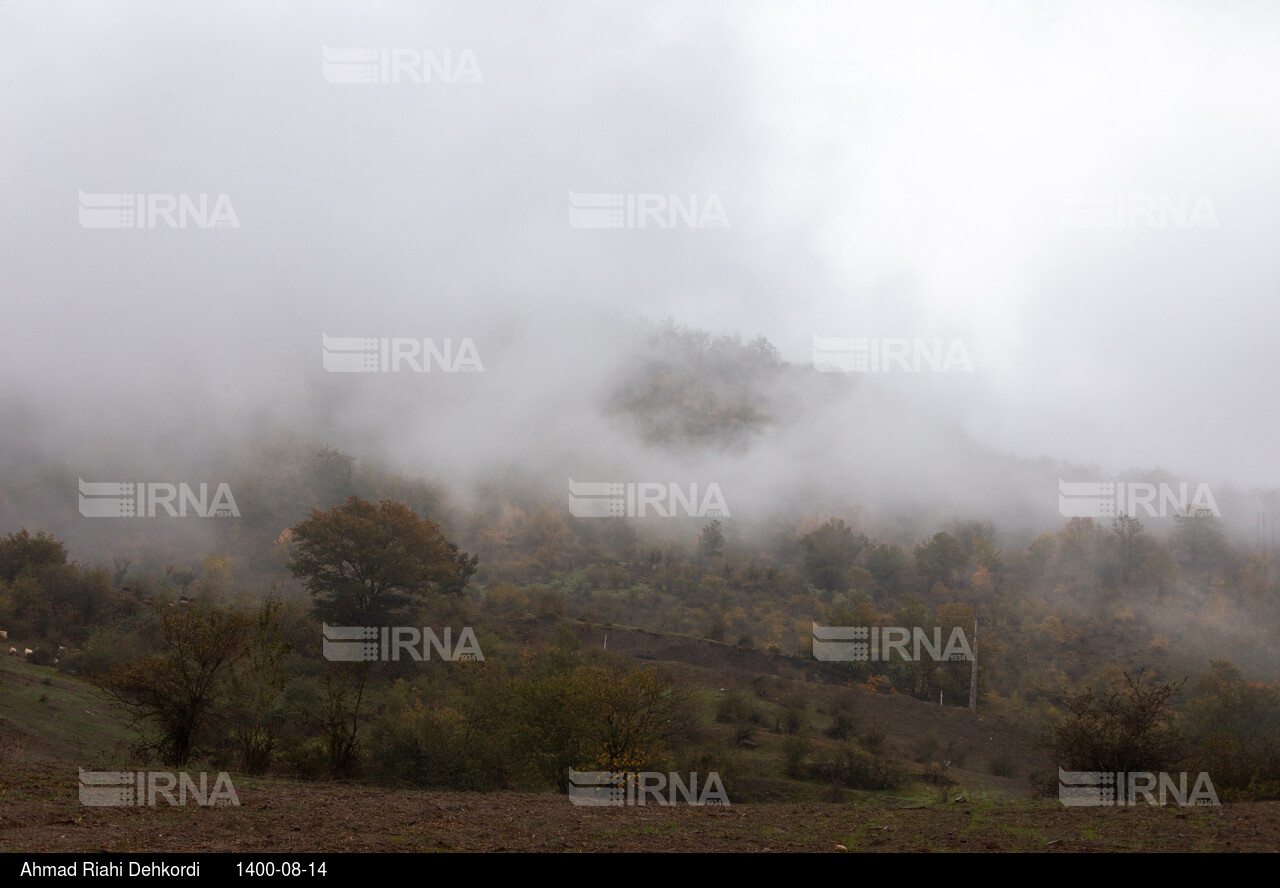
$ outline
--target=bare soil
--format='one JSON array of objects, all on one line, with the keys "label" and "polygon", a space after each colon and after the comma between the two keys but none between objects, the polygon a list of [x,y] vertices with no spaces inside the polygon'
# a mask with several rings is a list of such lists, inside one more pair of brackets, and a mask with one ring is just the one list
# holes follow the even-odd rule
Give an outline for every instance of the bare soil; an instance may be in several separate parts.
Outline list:
[{"label": "bare soil", "polygon": [[1054,800],[986,804],[955,802],[900,807],[857,804],[771,804],[712,806],[575,807],[567,797],[552,794],[419,792],[334,783],[302,783],[234,777],[239,807],[152,807],[90,808],[79,803],[77,767],[62,763],[39,762],[7,764],[0,779],[0,851],[227,852],[614,851],[972,851],[1275,851],[1280,849],[1280,802],[1233,804],[1210,808],[1063,808]]}]

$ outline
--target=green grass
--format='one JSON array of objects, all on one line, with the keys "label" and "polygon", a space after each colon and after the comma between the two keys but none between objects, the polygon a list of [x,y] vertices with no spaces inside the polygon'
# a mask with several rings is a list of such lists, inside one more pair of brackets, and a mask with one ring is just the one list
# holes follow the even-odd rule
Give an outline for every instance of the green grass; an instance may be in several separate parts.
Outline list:
[{"label": "green grass", "polygon": [[5,737],[5,753],[12,757],[21,756],[79,762],[86,766],[118,758],[117,750],[135,737],[123,716],[111,707],[96,688],[86,682],[60,674],[55,668],[38,666],[12,658],[0,663],[0,731]]},{"label": "green grass", "polygon": [[1004,833],[1014,837],[1025,839],[1042,847],[1052,838],[1042,828],[997,822],[997,827]]},{"label": "green grass", "polygon": [[873,832],[881,832],[892,818],[888,816],[870,818],[860,826],[841,843],[845,845],[849,852],[865,850],[869,847],[869,840]]}]

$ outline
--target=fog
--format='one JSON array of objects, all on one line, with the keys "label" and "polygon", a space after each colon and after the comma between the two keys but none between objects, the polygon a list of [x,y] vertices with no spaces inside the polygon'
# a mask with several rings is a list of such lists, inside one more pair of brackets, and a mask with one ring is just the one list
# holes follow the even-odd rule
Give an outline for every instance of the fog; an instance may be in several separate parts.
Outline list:
[{"label": "fog", "polygon": [[[0,5],[0,307],[5,347],[0,350],[0,504],[6,521],[81,522],[67,479],[217,481],[257,441],[292,433],[443,486],[465,504],[478,486],[513,473],[560,499],[569,479],[719,483],[735,520],[764,523],[772,514],[846,514],[920,533],[957,514],[993,518],[1015,540],[1058,525],[1057,478],[1208,482],[1230,528],[1251,535],[1260,488],[1280,485],[1280,414],[1274,409],[1280,99],[1280,12],[1273,4],[1083,3],[1060,9],[1001,3],[365,3],[30,2]],[[667,317],[681,328],[769,341],[793,368],[760,388],[765,422],[713,440],[658,441],[610,405],[652,356],[647,337]],[[973,372],[822,373],[812,370],[814,337],[962,342]],[[481,364],[468,371],[329,373],[323,363],[323,336],[449,340],[454,353],[469,339]],[[132,229],[94,227],[94,195],[226,196],[235,224],[172,226],[164,216]],[[570,195],[622,194],[665,209],[612,229],[575,225]],[[353,71],[333,49],[375,49],[375,82],[335,82]],[[1109,218],[1077,213],[1080,195],[1104,196]]]}]

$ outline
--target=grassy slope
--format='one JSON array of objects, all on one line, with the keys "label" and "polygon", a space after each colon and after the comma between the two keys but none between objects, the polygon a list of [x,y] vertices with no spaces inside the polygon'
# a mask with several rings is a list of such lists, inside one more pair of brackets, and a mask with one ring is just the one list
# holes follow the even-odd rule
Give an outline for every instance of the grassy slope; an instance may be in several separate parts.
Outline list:
[{"label": "grassy slope", "polygon": [[[1053,801],[1026,801],[1026,780],[991,777],[985,768],[986,757],[1004,748],[1025,756],[1026,739],[992,719],[978,719],[965,710],[817,682],[805,663],[776,661],[766,675],[759,662],[695,639],[629,632],[613,627],[609,648],[633,647],[639,660],[667,667],[695,686],[704,730],[737,758],[741,771],[752,772],[751,794],[778,804],[703,808],[686,806],[577,809],[565,797],[549,794],[416,792],[336,783],[306,783],[233,775],[241,807],[86,808],[78,802],[76,767],[123,762],[120,743],[129,737],[129,729],[88,684],[13,659],[0,664],[0,738],[5,760],[0,787],[0,850],[741,850],[1052,850],[1266,850],[1280,846],[1280,803],[1223,806],[1215,809],[1065,809]],[[885,734],[885,750],[919,776],[918,747],[923,736],[950,746],[955,784],[947,795],[917,775],[893,793],[845,792],[842,804],[827,803],[821,784],[786,779],[781,770],[783,736],[771,728],[791,698],[803,697],[803,723],[814,744],[810,761],[825,761],[833,745],[821,733],[837,709],[846,709]],[[734,749],[731,726],[714,722],[716,702],[733,688],[750,696],[762,715],[755,749]]]},{"label": "grassy slope", "polygon": [[32,665],[16,657],[4,657],[0,662],[0,761],[66,761],[88,767],[125,760],[124,746],[133,735],[122,715],[111,708],[97,689],[85,682],[60,674],[55,668]]}]

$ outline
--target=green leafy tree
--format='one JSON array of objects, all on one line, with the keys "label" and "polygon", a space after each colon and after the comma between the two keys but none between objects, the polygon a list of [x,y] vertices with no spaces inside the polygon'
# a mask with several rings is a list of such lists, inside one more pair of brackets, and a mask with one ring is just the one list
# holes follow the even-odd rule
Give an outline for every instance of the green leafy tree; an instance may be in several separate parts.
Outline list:
[{"label": "green leafy tree", "polygon": [[928,541],[917,546],[914,553],[917,570],[921,577],[930,588],[934,583],[950,584],[956,571],[966,564],[968,558],[958,541],[947,532],[938,532]]},{"label": "green leafy tree", "polygon": [[716,519],[699,531],[697,542],[699,553],[706,558],[713,558],[723,555],[725,546],[725,540],[720,520]]},{"label": "green leafy tree", "polygon": [[1189,512],[1173,516],[1176,526],[1173,542],[1173,548],[1183,562],[1193,568],[1212,571],[1224,568],[1231,559],[1230,551],[1223,535],[1220,518]]},{"label": "green leafy tree", "polygon": [[993,523],[987,520],[975,519],[958,519],[951,524],[950,532],[968,556],[975,556],[981,541],[992,541],[995,537],[995,528]]},{"label": "green leafy tree", "polygon": [[1196,681],[1191,691],[1184,716],[1185,733],[1195,765],[1211,774],[1215,786],[1243,792],[1250,798],[1280,798],[1280,687],[1245,679],[1240,669],[1226,660],[1210,660],[1211,669]]},{"label": "green leafy tree", "polygon": [[336,778],[345,778],[353,776],[362,753],[362,744],[359,736],[361,707],[369,678],[368,663],[342,663],[339,669],[324,675],[324,705],[320,719],[326,748],[329,773]]},{"label": "green leafy tree", "polygon": [[880,543],[869,548],[865,558],[866,568],[880,587],[892,594],[901,591],[904,579],[909,569],[908,557],[903,549],[896,544]]},{"label": "green leafy tree", "polygon": [[312,469],[316,491],[322,502],[340,502],[349,495],[352,485],[354,458],[342,452],[323,445],[313,456]]},{"label": "green leafy tree", "polygon": [[25,569],[29,567],[35,569],[66,564],[66,554],[64,544],[41,530],[33,537],[25,527],[15,533],[11,533],[0,539],[0,579],[10,583]]},{"label": "green leafy tree", "polygon": [[806,577],[814,587],[827,591],[836,591],[844,588],[849,570],[854,564],[859,554],[868,542],[865,536],[856,533],[841,519],[833,518],[799,539],[804,552],[804,566]]}]

